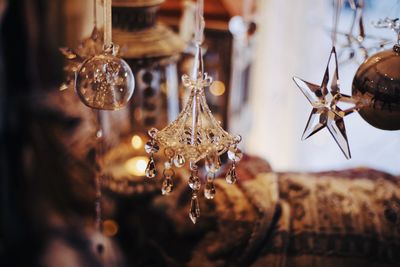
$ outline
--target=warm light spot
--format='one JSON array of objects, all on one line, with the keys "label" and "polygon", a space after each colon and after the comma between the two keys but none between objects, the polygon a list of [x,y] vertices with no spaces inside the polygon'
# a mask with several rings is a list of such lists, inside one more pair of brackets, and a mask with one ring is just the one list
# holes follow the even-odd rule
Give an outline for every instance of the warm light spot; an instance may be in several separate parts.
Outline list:
[{"label": "warm light spot", "polygon": [[105,220],[103,223],[103,232],[105,236],[111,237],[117,234],[119,228],[117,223],[113,220]]},{"label": "warm light spot", "polygon": [[137,150],[142,148],[143,144],[143,142],[140,136],[136,135],[134,135],[131,140],[132,147]]},{"label": "warm light spot", "polygon": [[139,157],[134,157],[126,161],[124,165],[125,169],[131,174],[135,176],[144,176],[148,161],[148,158],[144,156],[137,156]]},{"label": "warm light spot", "polygon": [[212,85],[210,87],[210,92],[214,95],[216,96],[220,96],[224,94],[225,92],[225,86],[223,82],[219,81],[214,81]]}]

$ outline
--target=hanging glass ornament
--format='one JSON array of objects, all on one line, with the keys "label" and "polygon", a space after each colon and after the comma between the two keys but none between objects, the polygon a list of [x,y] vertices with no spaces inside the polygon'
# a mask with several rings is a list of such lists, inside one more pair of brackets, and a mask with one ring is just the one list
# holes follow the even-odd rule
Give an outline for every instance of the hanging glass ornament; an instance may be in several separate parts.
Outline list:
[{"label": "hanging glass ornament", "polygon": [[400,23],[399,19],[391,20],[387,18],[379,21],[376,25],[387,28],[393,29],[396,33],[398,37],[398,42],[392,49],[377,53],[366,60],[358,69],[353,80],[352,91],[353,96],[360,106],[359,112],[362,118],[375,127],[386,130],[400,130]]},{"label": "hanging glass ornament", "polygon": [[[313,107],[302,137],[303,140],[308,138],[327,126],[327,128],[347,159],[351,159],[351,155],[346,132],[344,121],[345,116],[355,111],[356,107],[353,99],[349,96],[340,93],[338,63],[335,45],[336,41],[336,34],[339,14],[342,4],[341,0],[336,1],[336,9],[334,15],[334,30],[332,34],[332,48],[321,85],[312,84],[296,77],[293,78],[295,83],[302,92]],[[343,102],[352,104],[350,108],[342,109],[337,105]]]},{"label": "hanging glass ornament", "polygon": [[192,196],[190,205],[189,216],[193,223],[195,224],[200,217],[200,209],[197,194],[195,190]]},{"label": "hanging glass ornament", "polygon": [[76,82],[76,88],[78,95],[83,103],[91,108],[105,110],[116,110],[125,106],[132,96],[134,89],[134,77],[128,64],[123,59],[116,57],[117,51],[116,47],[108,47],[102,54],[94,56],[83,63],[77,75]]},{"label": "hanging glass ornament", "polygon": [[[111,9],[111,4],[112,0],[104,0],[104,41],[101,51],[100,48],[97,26],[97,1],[93,0],[94,20],[94,29],[90,38],[82,43],[77,53],[69,49],[61,49],[61,51],[68,60],[75,60],[72,68],[67,70],[75,74],[74,79],[70,78],[60,89],[68,89],[73,82],[76,91],[82,102],[89,107],[96,110],[98,128],[96,132],[97,146],[95,150],[95,163],[94,161],[96,194],[95,209],[96,214],[95,227],[98,232],[102,231],[101,203],[104,162],[104,151],[103,146],[104,138],[104,134],[102,122],[102,110],[114,110],[122,108],[130,99],[134,90],[134,77],[130,68],[125,61],[117,57],[118,47],[113,45],[111,38],[112,34]],[[104,249],[104,244],[97,244],[99,253],[103,253]]]},{"label": "hanging glass ornament", "polygon": [[370,54],[381,50],[387,45],[392,43],[392,41],[388,39],[372,35],[366,33],[364,25],[363,15],[365,7],[365,0],[349,0],[349,5],[353,12],[353,18],[348,31],[346,32],[338,32],[339,37],[342,41],[338,46],[338,60],[340,64],[352,62],[359,64],[366,60]]},{"label": "hanging glass ornament", "polygon": [[350,103],[354,104],[354,100],[350,96],[340,93],[338,68],[337,61],[337,57],[335,47],[333,47],[331,52],[321,86],[307,82],[297,77],[293,78],[295,83],[302,92],[313,107],[313,108],[302,136],[302,141],[310,137],[322,129],[326,127],[347,159],[351,159],[351,155],[346,132],[344,121],[345,116],[355,111],[355,105],[349,108],[344,110],[339,107],[340,102]]},{"label": "hanging glass ornament", "polygon": [[111,12],[111,0],[104,0],[104,43],[103,52],[85,61],[81,66],[77,74],[75,87],[76,91],[82,102],[90,108],[102,110],[116,110],[124,107],[133,95],[135,83],[133,74],[128,64],[122,59],[116,56],[118,52],[118,47],[113,45],[111,38],[112,33]]},{"label": "hanging glass ornament", "polygon": [[207,176],[207,180],[206,182],[204,191],[204,195],[206,199],[214,199],[216,193],[216,189],[214,183],[215,178],[215,174],[210,174]]},{"label": "hanging glass ornament", "polygon": [[[205,166],[208,173],[204,190],[204,194],[207,199],[214,199],[216,192],[214,182],[215,176],[221,166],[220,156],[225,153],[230,149],[234,149],[236,154],[234,162],[241,155],[236,145],[242,140],[239,136],[234,136],[225,131],[211,113],[206,101],[204,90],[212,84],[212,78],[205,73],[203,67],[203,59],[201,45],[203,38],[204,29],[203,6],[203,0],[197,1],[196,28],[195,40],[196,50],[192,75],[183,75],[182,80],[184,87],[192,91],[186,104],[176,120],[160,131],[154,128],[149,131],[150,141],[164,148],[164,152],[169,166],[164,171],[164,177],[163,188],[167,188],[172,190],[173,186],[169,187],[173,175],[166,175],[165,172],[173,165],[178,168],[183,166],[188,162],[191,172],[188,183],[192,191],[192,197],[189,215],[193,223],[196,223],[200,215],[200,211],[198,201],[198,193],[201,187],[201,183],[198,174],[198,168],[197,164],[200,160],[205,159]],[[148,151],[150,155],[151,160],[154,160],[152,151]]]}]

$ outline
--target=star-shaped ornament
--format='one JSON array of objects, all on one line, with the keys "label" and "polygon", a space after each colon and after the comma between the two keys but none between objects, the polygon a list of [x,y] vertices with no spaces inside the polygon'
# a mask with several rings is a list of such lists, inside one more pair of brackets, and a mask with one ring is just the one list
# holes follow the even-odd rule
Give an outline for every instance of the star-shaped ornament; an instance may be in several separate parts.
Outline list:
[{"label": "star-shaped ornament", "polygon": [[[302,137],[302,141],[313,135],[327,126],[327,128],[347,159],[351,159],[351,155],[344,122],[344,117],[356,110],[355,102],[350,96],[340,93],[337,57],[335,46],[332,48],[321,86],[307,82],[297,77],[292,78],[299,88],[306,97],[313,107]],[[344,109],[342,109],[337,105],[342,102],[345,103],[350,103],[351,107]]]},{"label": "star-shaped ornament", "polygon": [[363,0],[356,1],[352,0],[349,0],[350,7],[353,11],[353,18],[348,32],[337,32],[339,39],[341,40],[338,51],[338,59],[341,64],[352,62],[359,64],[363,62],[372,54],[380,51],[393,42],[389,39],[382,38],[377,36],[366,34],[364,24],[363,17],[363,13],[365,5]]}]

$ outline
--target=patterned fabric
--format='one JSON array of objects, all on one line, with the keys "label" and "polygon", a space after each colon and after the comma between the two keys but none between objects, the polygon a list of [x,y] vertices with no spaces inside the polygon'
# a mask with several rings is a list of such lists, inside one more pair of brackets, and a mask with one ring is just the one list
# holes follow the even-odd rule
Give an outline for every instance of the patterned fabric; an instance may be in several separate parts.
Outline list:
[{"label": "patterned fabric", "polygon": [[[281,216],[276,224],[272,239],[268,242],[261,256],[255,261],[254,266],[282,266],[400,266],[400,180],[380,172],[365,170],[312,174],[279,173],[279,204]],[[270,179],[276,174],[265,174],[264,179]]]}]

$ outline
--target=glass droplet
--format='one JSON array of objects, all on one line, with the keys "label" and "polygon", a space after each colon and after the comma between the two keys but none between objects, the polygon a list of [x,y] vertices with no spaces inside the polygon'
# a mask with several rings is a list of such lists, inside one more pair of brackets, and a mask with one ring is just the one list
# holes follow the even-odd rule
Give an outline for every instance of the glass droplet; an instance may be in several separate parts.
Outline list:
[{"label": "glass droplet", "polygon": [[170,194],[173,190],[174,186],[173,187],[173,182],[171,177],[165,177],[164,181],[163,182],[161,190],[162,194],[162,195],[166,195]]},{"label": "glass droplet", "polygon": [[237,148],[232,147],[228,150],[227,155],[228,153],[228,158],[233,161],[238,162],[242,159],[243,155],[243,154],[241,150]]},{"label": "glass droplet", "polygon": [[208,156],[207,155],[205,162],[205,167],[207,171],[207,172],[212,173],[217,173],[221,166],[221,162],[220,157],[216,154],[212,154]]},{"label": "glass droplet", "polygon": [[166,161],[164,164],[164,168],[167,169],[167,170],[172,168],[172,165],[170,161]]},{"label": "glass droplet", "polygon": [[99,138],[99,139],[103,137],[103,132],[100,128],[96,133],[96,137]]},{"label": "glass droplet", "polygon": [[194,225],[200,217],[200,209],[197,196],[195,195],[193,195],[191,200],[189,216],[193,223]]},{"label": "glass droplet", "polygon": [[236,171],[234,166],[232,166],[232,167],[228,172],[225,177],[226,181],[228,184],[232,184],[236,183],[237,179]]},{"label": "glass droplet", "polygon": [[189,178],[188,183],[191,189],[196,191],[200,189],[201,185],[201,183],[199,177],[194,175],[191,175]]},{"label": "glass droplet", "polygon": [[204,193],[205,198],[210,200],[214,198],[216,193],[215,185],[214,185],[213,181],[208,181],[205,186]]},{"label": "glass droplet", "polygon": [[147,178],[154,178],[156,175],[157,174],[156,169],[155,163],[153,158],[151,157],[147,165],[145,172]]},{"label": "glass droplet", "polygon": [[148,141],[145,145],[145,149],[146,153],[150,154],[155,153],[157,153],[159,150],[159,145],[155,142],[152,140],[150,141]]},{"label": "glass droplet", "polygon": [[183,155],[178,154],[178,155],[175,156],[174,161],[174,165],[179,168],[183,166],[185,163],[185,159]]}]

